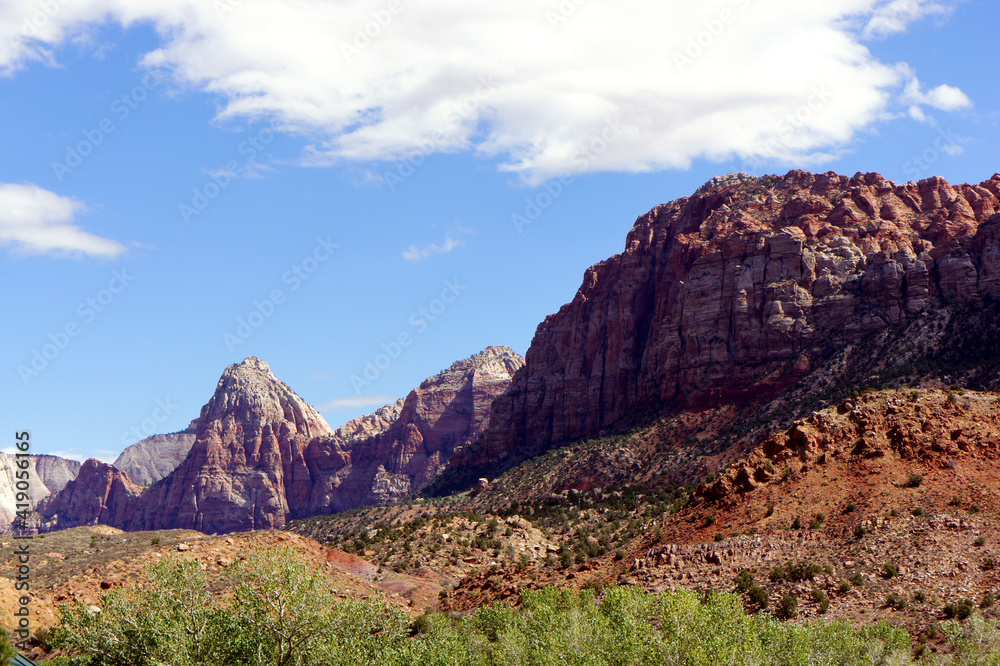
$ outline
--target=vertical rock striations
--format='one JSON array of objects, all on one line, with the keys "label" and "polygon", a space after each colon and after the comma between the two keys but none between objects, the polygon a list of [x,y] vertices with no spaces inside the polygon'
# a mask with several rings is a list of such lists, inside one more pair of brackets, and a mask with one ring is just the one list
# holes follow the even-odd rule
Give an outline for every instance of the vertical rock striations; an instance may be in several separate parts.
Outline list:
[{"label": "vertical rock striations", "polygon": [[628,235],[624,252],[589,268],[574,299],[539,325],[522,368],[508,392],[493,403],[488,433],[452,457],[451,467],[439,482],[440,491],[465,486],[482,475],[492,476],[558,443],[596,435],[630,415],[649,408],[673,410],[767,402],[819,366],[827,356],[884,329],[903,324],[930,309],[1000,297],[1000,174],[980,184],[952,186],[939,177],[899,185],[873,173],[850,176],[792,171],[782,177],[756,177],[740,174],[714,179],[692,195],[657,207],[638,219]]}]

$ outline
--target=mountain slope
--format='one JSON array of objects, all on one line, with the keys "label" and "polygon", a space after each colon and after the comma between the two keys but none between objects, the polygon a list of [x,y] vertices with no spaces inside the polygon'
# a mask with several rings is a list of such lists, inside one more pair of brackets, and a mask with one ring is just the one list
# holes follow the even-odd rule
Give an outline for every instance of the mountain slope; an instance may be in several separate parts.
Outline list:
[{"label": "mountain slope", "polygon": [[180,465],[189,452],[196,438],[195,426],[193,422],[187,429],[175,433],[151,435],[127,447],[114,462],[114,466],[126,473],[133,482],[146,487],[167,476]]},{"label": "mountain slope", "polygon": [[[493,476],[559,443],[600,435],[644,414],[657,415],[730,408],[732,419],[713,434],[745,425],[750,414],[797,386],[800,399],[814,404],[839,392],[875,359],[893,373],[892,355],[877,357],[871,351],[911,347],[908,357],[929,375],[974,368],[983,387],[996,381],[1000,284],[1000,174],[978,185],[952,186],[939,177],[899,185],[872,173],[847,176],[792,171],[782,177],[727,176],[715,179],[692,195],[655,208],[638,219],[627,237],[625,251],[588,269],[574,299],[539,325],[525,361],[508,392],[493,404],[488,432],[456,454],[433,490],[441,493],[468,486],[480,476]],[[939,332],[964,319],[977,322],[953,341]],[[952,358],[947,368],[929,368],[940,358]],[[928,331],[928,317],[939,327]],[[891,338],[905,328],[907,336]]]},{"label": "mountain slope", "polygon": [[189,453],[171,473],[142,492],[115,466],[93,464],[81,481],[40,505],[38,521],[44,531],[100,522],[128,530],[183,528],[215,533],[277,528],[291,519],[399,499],[433,479],[443,469],[453,452],[483,431],[493,399],[504,391],[523,359],[507,347],[492,347],[428,379],[398,402],[349,423],[334,432],[320,415],[273,375],[266,363],[253,357],[225,369],[214,394],[194,423],[197,432]]},{"label": "mountain slope", "polygon": [[[29,493],[30,501],[34,505],[49,495],[60,491],[79,474],[81,465],[78,461],[65,459],[48,455],[31,455],[29,459]],[[16,499],[15,476],[17,458],[12,454],[0,453],[0,528],[6,529],[16,516]]]}]

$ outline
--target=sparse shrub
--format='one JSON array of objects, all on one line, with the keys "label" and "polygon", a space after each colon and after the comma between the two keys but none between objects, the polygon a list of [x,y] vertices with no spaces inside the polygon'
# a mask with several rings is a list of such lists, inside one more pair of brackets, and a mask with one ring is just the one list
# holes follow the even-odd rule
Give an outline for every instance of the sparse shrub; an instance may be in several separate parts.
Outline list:
[{"label": "sparse shrub", "polygon": [[765,589],[760,586],[754,586],[750,589],[749,593],[751,600],[754,604],[760,608],[767,608],[769,604],[769,598]]},{"label": "sparse shrub", "polygon": [[986,540],[984,536],[978,536],[974,541],[974,545],[978,547],[980,547],[984,545]]},{"label": "sparse shrub", "polygon": [[765,517],[770,517],[773,515],[774,511],[774,506],[772,505],[770,506],[769,506],[765,515]]},{"label": "sparse shrub", "polygon": [[800,518],[796,516],[792,523],[791,528],[794,529],[801,529],[802,525]]},{"label": "sparse shrub", "polygon": [[772,582],[776,582],[784,579],[786,575],[784,569],[780,566],[775,566],[769,574],[769,578]]},{"label": "sparse shrub", "polygon": [[838,591],[841,593],[846,593],[850,591],[852,586],[848,581],[841,581],[838,585]]},{"label": "sparse shrub", "polygon": [[950,506],[957,506],[961,504],[962,503],[958,496],[956,495],[957,496],[953,496],[949,503]]},{"label": "sparse shrub", "polygon": [[898,567],[892,563],[885,563],[883,566],[884,577],[889,578],[893,578],[899,575]]},{"label": "sparse shrub", "polygon": [[982,597],[979,605],[981,609],[986,609],[992,607],[995,603],[995,598],[992,594],[988,593]]},{"label": "sparse shrub", "polygon": [[747,592],[754,587],[755,583],[753,574],[748,569],[742,569],[734,578],[734,583],[738,592]]},{"label": "sparse shrub", "polygon": [[846,505],[844,513],[849,513],[854,512],[857,508],[856,504],[854,502],[850,502]]},{"label": "sparse shrub", "polygon": [[911,488],[915,488],[919,486],[923,482],[924,478],[921,474],[911,473],[906,483],[905,482],[905,487]]},{"label": "sparse shrub", "polygon": [[854,537],[859,540],[866,535],[867,531],[863,526],[859,524],[855,527],[854,532]]},{"label": "sparse shrub", "polygon": [[902,611],[907,607],[907,603],[906,599],[899,595],[894,593],[887,595],[885,606],[893,608],[896,610]]},{"label": "sparse shrub", "polygon": [[923,591],[919,590],[913,594],[913,600],[918,603],[924,603],[926,600],[926,595]]},{"label": "sparse shrub", "polygon": [[897,509],[893,508],[889,513],[890,517],[897,517],[899,516],[899,512]]},{"label": "sparse shrub", "polygon": [[822,602],[826,597],[822,590],[818,588],[814,588],[811,593],[813,600],[818,603]]},{"label": "sparse shrub", "polygon": [[849,578],[850,583],[855,587],[863,587],[865,582],[864,576],[860,572],[852,575]]},{"label": "sparse shrub", "polygon": [[798,598],[791,594],[787,594],[782,596],[778,603],[778,616],[784,619],[791,619],[795,617],[797,610]]},{"label": "sparse shrub", "polygon": [[920,507],[915,507],[911,512],[913,516],[920,516],[924,515],[924,510]]},{"label": "sparse shrub", "polygon": [[714,541],[716,542],[720,542],[724,540],[725,538],[722,532],[717,532],[714,536]]},{"label": "sparse shrub", "polygon": [[969,508],[968,513],[973,514],[977,514],[980,510],[978,504],[974,504]]},{"label": "sparse shrub", "polygon": [[705,516],[705,526],[707,527],[713,525],[715,522],[715,516],[712,514]]},{"label": "sparse shrub", "polygon": [[161,538],[157,536],[152,538],[150,544],[151,542],[151,546],[157,546],[161,544]]},{"label": "sparse shrub", "polygon": [[821,523],[825,521],[825,514],[821,512],[818,512],[815,516],[816,521]]},{"label": "sparse shrub", "polygon": [[819,614],[827,614],[830,604],[829,599],[825,598],[820,603],[818,610]]},{"label": "sparse shrub", "polygon": [[993,556],[987,556],[983,558],[981,565],[982,569],[987,570],[993,570],[995,567],[995,562]]},{"label": "sparse shrub", "polygon": [[809,525],[809,529],[814,530],[820,529],[821,525],[820,521],[814,519],[812,520],[811,520]]},{"label": "sparse shrub", "polygon": [[956,618],[960,620],[965,619],[973,612],[975,606],[971,599],[965,598],[956,603],[946,603],[942,610],[946,618]]}]

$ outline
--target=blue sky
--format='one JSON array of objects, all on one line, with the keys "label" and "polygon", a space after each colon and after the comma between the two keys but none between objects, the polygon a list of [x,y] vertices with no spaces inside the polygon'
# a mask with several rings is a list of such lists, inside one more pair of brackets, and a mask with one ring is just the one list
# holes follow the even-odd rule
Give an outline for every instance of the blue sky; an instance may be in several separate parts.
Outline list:
[{"label": "blue sky", "polygon": [[1000,97],[989,73],[998,60],[993,6],[985,1],[860,0],[838,3],[733,0],[699,3],[589,0],[515,1],[485,8],[449,0],[365,2],[10,0],[0,13],[0,265],[6,321],[0,329],[2,432],[30,429],[36,452],[111,459],[139,436],[182,429],[208,400],[224,367],[254,354],[336,426],[406,393],[424,378],[492,344],[505,344],[524,354],[538,323],[574,296],[585,268],[621,250],[633,220],[655,205],[686,195],[720,172],[783,173],[790,169],[879,172],[899,182],[941,174],[953,183],[983,181],[996,172]]}]

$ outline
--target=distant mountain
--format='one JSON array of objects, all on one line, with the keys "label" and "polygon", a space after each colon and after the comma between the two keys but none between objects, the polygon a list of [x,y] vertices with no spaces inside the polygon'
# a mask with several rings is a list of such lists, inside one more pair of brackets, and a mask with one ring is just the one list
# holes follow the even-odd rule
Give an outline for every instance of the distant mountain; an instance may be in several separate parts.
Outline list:
[{"label": "distant mountain", "polygon": [[197,433],[189,452],[176,469],[143,492],[114,466],[91,465],[86,476],[43,504],[39,519],[45,530],[98,522],[129,530],[187,528],[212,533],[279,527],[290,519],[399,499],[433,479],[444,468],[453,452],[480,434],[488,422],[490,404],[507,386],[524,359],[506,347],[492,347],[428,379],[401,400],[333,431],[320,414],[275,377],[266,363],[252,356],[225,369],[214,394],[193,423]]},{"label": "distant mountain", "polygon": [[[52,493],[58,493],[78,475],[81,465],[78,461],[65,459],[49,455],[31,455],[29,471],[29,496],[33,506]],[[18,469],[15,464],[17,459],[14,455],[0,453],[0,528],[7,528],[16,516],[16,500],[15,473]]]},{"label": "distant mountain", "polygon": [[143,486],[148,486],[167,476],[182,462],[189,452],[196,438],[195,425],[193,421],[187,429],[173,433],[155,435],[145,438],[126,448],[113,463],[115,467],[126,473],[133,482]]}]

